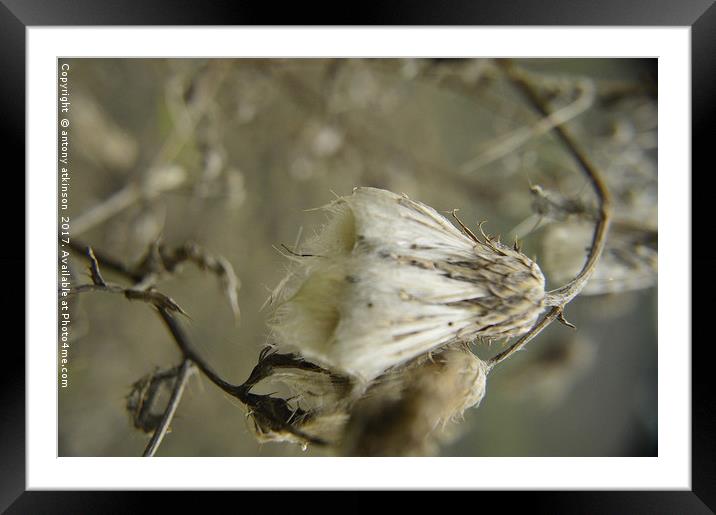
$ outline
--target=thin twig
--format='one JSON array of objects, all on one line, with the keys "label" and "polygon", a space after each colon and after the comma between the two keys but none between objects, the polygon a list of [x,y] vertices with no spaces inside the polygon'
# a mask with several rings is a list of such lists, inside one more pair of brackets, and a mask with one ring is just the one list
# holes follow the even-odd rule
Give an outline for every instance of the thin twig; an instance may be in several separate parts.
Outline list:
[{"label": "thin twig", "polygon": [[529,332],[524,335],[520,338],[507,349],[505,351],[501,352],[486,361],[488,370],[491,370],[495,366],[523,348],[523,347],[556,319],[562,311],[562,307],[553,307],[548,312],[536,325],[531,328]]},{"label": "thin twig", "polygon": [[94,206],[77,216],[73,222],[73,234],[80,234],[105,221],[133,204],[141,198],[141,191],[137,184],[129,184]]},{"label": "thin twig", "polygon": [[162,418],[161,422],[154,432],[143,453],[143,457],[153,457],[158,449],[170,425],[183,394],[187,381],[191,374],[193,366],[191,360],[185,358],[182,364],[173,389],[172,394]]},{"label": "thin twig", "polygon": [[193,242],[189,242],[174,249],[167,249],[159,244],[152,247],[139,268],[147,272],[164,271],[171,273],[175,272],[183,263],[188,262],[192,263],[202,270],[214,274],[219,280],[224,294],[227,298],[235,320],[240,319],[240,310],[237,293],[240,287],[240,282],[230,262],[223,256],[211,254]]},{"label": "thin twig", "polygon": [[184,357],[193,361],[205,376],[213,383],[225,392],[243,402],[245,401],[245,394],[246,388],[241,385],[235,385],[226,381],[217,374],[213,369],[197,352],[183,329],[177,320],[172,316],[168,310],[161,308],[158,311],[160,316],[169,330],[178,346]]},{"label": "thin twig", "polygon": [[104,283],[106,284],[84,284],[70,288],[69,295],[74,295],[87,292],[101,292],[123,294],[128,300],[139,300],[154,305],[155,307],[177,312],[188,317],[188,315],[173,299],[162,293],[154,290],[138,290],[117,285]]},{"label": "thin twig", "polygon": [[[69,295],[95,291],[123,294],[128,300],[140,300],[154,305],[158,308],[165,308],[169,310],[178,312],[188,317],[188,315],[175,301],[168,296],[155,290],[149,285],[145,288],[140,288],[136,286],[131,288],[127,288],[114,284],[107,283],[101,274],[99,262],[91,246],[87,246],[85,253],[91,262],[89,267],[92,284],[83,284],[70,288]],[[76,250],[77,245],[72,246],[72,248]]]},{"label": "thin twig", "polygon": [[180,313],[188,318],[188,315],[174,300],[162,293],[155,291],[143,291],[125,288],[117,285],[109,284],[102,285],[96,284],[84,284],[71,288],[68,295],[73,295],[88,292],[102,292],[123,294],[128,300],[140,300],[144,302],[149,303],[159,308],[163,308]]},{"label": "thin twig", "polygon": [[[269,396],[250,393],[252,384],[235,385],[224,380],[202,357],[196,350],[179,322],[172,316],[170,306],[156,305],[157,311],[172,335],[184,358],[195,365],[209,380],[226,393],[237,399],[252,412],[259,414],[275,428],[289,432],[309,443],[317,445],[327,445],[325,441],[307,434],[296,427],[285,417],[281,416],[282,410],[286,411],[288,407],[286,401]],[[101,265],[137,283],[142,283],[145,279],[144,275],[101,253],[93,251],[94,260],[97,267]],[[81,285],[89,290],[110,291],[111,285],[104,286],[98,285]],[[84,251],[86,247],[74,241],[69,247],[73,250],[82,254],[89,255]],[[153,273],[148,270],[147,274]]]},{"label": "thin twig", "polygon": [[[95,263],[100,263],[105,270],[110,270],[115,273],[124,277],[134,283],[140,282],[143,278],[143,276],[123,263],[93,248],[92,249]],[[88,246],[74,239],[71,239],[68,246],[72,250],[78,254],[87,256],[87,252]]]},{"label": "thin twig", "polygon": [[[555,319],[562,320],[569,325],[563,317],[564,306],[580,293],[593,273],[604,248],[611,219],[611,199],[606,183],[597,167],[592,163],[573,138],[561,124],[552,128],[573,157],[578,163],[592,185],[598,200],[598,218],[593,235],[592,242],[586,262],[577,276],[567,284],[546,294],[545,304],[552,307],[543,318],[526,334],[520,338],[507,349],[488,360],[487,364],[490,369],[521,349]],[[526,74],[517,69],[509,60],[501,60],[499,63],[508,76],[535,108],[544,116],[548,116],[550,112],[548,107],[531,84]]]},{"label": "thin twig", "polygon": [[90,268],[91,278],[94,284],[97,285],[106,286],[106,283],[99,269],[99,265],[91,247],[87,247],[87,254],[90,260]]},{"label": "thin twig", "polygon": [[[199,368],[210,380],[227,393],[241,400],[240,386],[234,385],[223,380],[203,359],[195,350],[188,337],[180,325],[171,314],[168,306],[157,305],[157,311],[171,333],[183,355],[195,363]],[[103,268],[108,269],[136,283],[142,282],[144,278],[142,274],[114,259],[92,248],[92,254],[97,265],[101,264]],[[76,288],[82,291],[110,291],[114,292],[112,287],[108,286],[102,287],[98,285],[82,285]],[[71,241],[69,245],[70,249],[80,254],[88,255],[85,249],[90,248],[76,241]],[[117,286],[117,292],[123,293],[127,289]]]},{"label": "thin twig", "polygon": [[[284,409],[286,403],[280,399],[276,399],[268,395],[259,395],[253,394],[249,391],[253,385],[248,382],[241,385],[234,385],[221,378],[213,369],[196,351],[176,319],[164,309],[160,309],[159,313],[179,346],[185,358],[192,360],[205,375],[217,386],[228,394],[236,398],[251,410],[259,411],[259,409],[266,406],[279,405]],[[326,442],[321,439],[313,437],[296,428],[285,419],[273,418],[274,413],[268,410],[260,410],[262,415],[267,418],[271,418],[271,422],[278,428],[285,430],[310,443],[317,445],[326,445]]]}]

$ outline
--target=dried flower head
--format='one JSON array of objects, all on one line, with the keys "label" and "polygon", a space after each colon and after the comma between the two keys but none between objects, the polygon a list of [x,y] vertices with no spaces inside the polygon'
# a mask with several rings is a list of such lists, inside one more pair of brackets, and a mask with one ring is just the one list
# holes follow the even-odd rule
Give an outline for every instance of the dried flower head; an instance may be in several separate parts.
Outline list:
[{"label": "dried flower head", "polygon": [[516,336],[527,332],[544,308],[544,278],[538,266],[516,248],[510,248],[486,237],[482,241],[465,227],[465,235],[431,207],[385,190],[363,187],[354,189],[352,196],[340,197],[323,208],[332,216],[320,232],[307,243],[301,256],[292,256],[297,263],[280,285],[273,299],[276,307],[271,322],[275,342],[329,369],[369,382],[389,369],[454,341],[468,341],[478,337],[495,338]]}]

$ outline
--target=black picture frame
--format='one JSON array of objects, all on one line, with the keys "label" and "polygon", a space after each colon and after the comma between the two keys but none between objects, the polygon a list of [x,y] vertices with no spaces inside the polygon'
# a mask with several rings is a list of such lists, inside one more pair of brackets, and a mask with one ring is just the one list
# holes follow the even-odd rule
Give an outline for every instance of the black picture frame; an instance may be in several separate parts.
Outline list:
[{"label": "black picture frame", "polygon": [[[25,187],[24,175],[17,171],[25,169],[25,30],[31,26],[136,25],[442,25],[464,25],[691,26],[692,112],[692,161],[706,168],[708,145],[713,145],[716,78],[716,11],[713,0],[556,0],[537,2],[530,0],[479,2],[467,0],[439,3],[397,1],[348,9],[343,5],[282,5],[279,9],[268,3],[215,0],[209,3],[187,0],[170,0],[98,2],[91,0],[0,0],[0,29],[2,132],[5,179],[5,194],[24,199]],[[529,507],[531,512],[639,513],[710,513],[716,511],[716,401],[712,365],[707,348],[711,341],[692,323],[692,491],[544,492],[479,493],[481,501],[498,496]],[[25,491],[25,352],[18,340],[6,334],[0,378],[0,508],[11,513],[79,513],[139,511],[146,508],[147,494],[114,492],[47,492]],[[2,310],[10,327],[10,314],[24,305],[24,278],[15,271],[25,267],[25,224],[8,218],[4,233],[6,246],[0,258],[5,271]],[[692,235],[708,236],[708,202],[697,197],[711,194],[709,187],[692,188]],[[706,295],[692,297],[692,320],[708,320],[714,302]],[[171,499],[182,504],[201,506],[203,495],[172,492]],[[692,257],[692,268],[707,273],[716,260],[705,254]],[[356,509],[369,499],[354,493]],[[683,346],[690,342],[664,342]]]}]

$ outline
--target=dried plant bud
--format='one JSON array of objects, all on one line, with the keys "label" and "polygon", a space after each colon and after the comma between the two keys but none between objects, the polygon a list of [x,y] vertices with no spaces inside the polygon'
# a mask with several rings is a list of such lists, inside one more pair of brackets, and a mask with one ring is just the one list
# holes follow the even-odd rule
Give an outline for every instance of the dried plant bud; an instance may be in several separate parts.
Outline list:
[{"label": "dried plant bud", "polygon": [[[338,441],[348,416],[346,407],[351,398],[352,384],[348,378],[335,374],[303,359],[297,355],[277,353],[267,346],[261,353],[258,362],[244,385],[247,390],[244,400],[250,409],[249,413],[257,439],[262,442],[278,442],[283,441],[297,443],[305,446],[311,443],[333,444]],[[284,399],[270,395],[259,395],[247,391],[260,385],[273,385],[280,383],[288,387],[291,392],[290,398]]]},{"label": "dried plant bud", "polygon": [[348,398],[353,387],[349,378],[337,374],[309,362],[294,354],[279,354],[270,347],[266,347],[261,353],[257,364],[244,385],[251,388],[262,383],[281,383],[289,389],[294,403],[308,409],[318,409],[326,407],[332,407]]},{"label": "dried plant bud", "polygon": [[404,366],[393,369],[377,380],[351,410],[351,416],[346,428],[341,452],[346,455],[373,456],[406,456],[435,454],[440,439],[447,436],[445,429],[448,423],[461,417],[466,409],[479,404],[484,396],[488,371],[484,363],[460,343],[431,356],[422,357]]},{"label": "dried plant bud", "polygon": [[179,366],[170,369],[162,370],[158,369],[135,382],[126,398],[126,407],[136,428],[148,433],[154,431],[161,421],[179,373]]},{"label": "dried plant bud", "polygon": [[385,190],[357,187],[351,196],[339,198],[324,208],[332,216],[321,232],[307,244],[301,256],[294,256],[296,265],[282,282],[273,300],[276,306],[271,324],[277,343],[328,369],[367,381],[374,379],[391,367],[402,364],[456,340],[509,337],[526,333],[543,310],[544,278],[538,266],[519,251],[485,237],[484,242],[469,232],[465,235],[429,206]]}]

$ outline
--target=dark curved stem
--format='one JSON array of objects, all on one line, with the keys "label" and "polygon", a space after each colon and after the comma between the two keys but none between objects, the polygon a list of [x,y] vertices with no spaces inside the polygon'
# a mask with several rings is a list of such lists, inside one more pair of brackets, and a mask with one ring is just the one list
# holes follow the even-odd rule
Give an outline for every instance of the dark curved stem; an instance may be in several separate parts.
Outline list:
[{"label": "dark curved stem", "polygon": [[[173,337],[184,359],[169,402],[160,422],[142,456],[150,457],[155,454],[165,435],[180,401],[189,373],[194,365],[213,383],[222,390],[240,401],[250,410],[261,411],[263,417],[276,428],[289,432],[309,443],[317,445],[327,445],[325,441],[307,434],[289,423],[291,414],[287,412],[288,407],[285,401],[276,400],[270,396],[249,393],[253,383],[247,382],[241,385],[235,385],[224,380],[203,358],[196,350],[180,323],[172,314],[170,307],[160,304],[155,304],[158,313]],[[93,278],[98,274],[100,265],[136,283],[145,281],[144,275],[99,252],[85,252],[86,247],[75,241],[69,247],[78,253],[90,256]],[[112,288],[106,284],[102,286],[91,285],[97,289],[107,290]]]},{"label": "dark curved stem", "polygon": [[245,403],[247,389],[242,385],[235,385],[228,382],[221,378],[207,362],[197,353],[183,329],[177,320],[164,308],[158,308],[159,314],[175,340],[185,358],[191,360],[209,380],[225,392]]},{"label": "dark curved stem", "polygon": [[[205,376],[217,386],[227,393],[237,398],[243,402],[245,397],[246,387],[232,384],[222,379],[201,356],[195,349],[182,327],[166,308],[157,305],[157,311],[171,333],[183,356],[195,363]],[[131,268],[94,249],[93,254],[97,263],[101,264],[102,268],[110,270],[134,282],[141,282],[145,277]],[[87,246],[72,240],[69,247],[76,252],[85,255]]]}]

